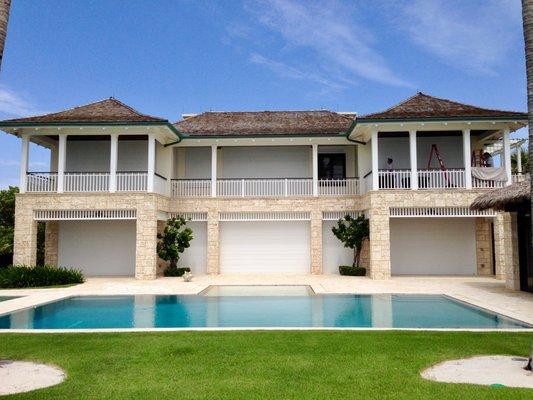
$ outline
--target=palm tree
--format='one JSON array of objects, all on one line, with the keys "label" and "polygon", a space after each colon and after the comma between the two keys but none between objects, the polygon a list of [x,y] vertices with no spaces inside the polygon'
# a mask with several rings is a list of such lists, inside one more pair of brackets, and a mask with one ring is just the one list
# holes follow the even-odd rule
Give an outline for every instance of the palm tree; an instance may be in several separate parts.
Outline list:
[{"label": "palm tree", "polygon": [[7,30],[11,0],[0,0],[0,68],[1,66],[3,57],[4,47]]},{"label": "palm tree", "polygon": [[[529,142],[528,147],[529,160],[533,160],[533,0],[522,0],[522,7],[523,27],[525,43],[526,68],[527,82],[528,115]],[[530,185],[530,190],[533,196],[533,163],[529,161]],[[533,200],[531,206],[530,230],[533,232]],[[533,247],[533,234],[530,245],[530,251]]]}]

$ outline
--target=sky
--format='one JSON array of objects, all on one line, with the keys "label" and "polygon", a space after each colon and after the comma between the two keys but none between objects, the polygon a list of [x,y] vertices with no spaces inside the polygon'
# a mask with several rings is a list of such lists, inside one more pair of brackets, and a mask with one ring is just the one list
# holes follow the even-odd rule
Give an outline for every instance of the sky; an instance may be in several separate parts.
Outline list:
[{"label": "sky", "polygon": [[[382,110],[420,91],[428,94],[484,107],[526,111],[526,82],[520,0],[265,0],[251,1],[157,0],[14,0],[12,4],[0,81],[0,120],[57,111],[113,96],[144,113],[178,121],[183,113],[196,113],[204,111],[329,109],[335,111],[355,111],[361,114]],[[0,187],[17,184],[21,144],[15,137],[0,132]],[[48,170],[48,153],[33,145],[30,152],[30,171]],[[514,137],[527,135],[521,130]]]}]

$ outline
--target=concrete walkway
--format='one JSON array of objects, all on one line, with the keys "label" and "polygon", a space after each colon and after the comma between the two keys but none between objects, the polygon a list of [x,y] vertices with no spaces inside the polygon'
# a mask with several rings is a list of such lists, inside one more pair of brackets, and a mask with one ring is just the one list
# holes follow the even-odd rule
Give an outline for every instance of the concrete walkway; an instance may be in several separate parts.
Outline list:
[{"label": "concrete walkway", "polygon": [[64,298],[77,295],[162,294],[197,294],[212,285],[310,285],[317,294],[337,293],[350,294],[391,293],[412,294],[444,294],[475,305],[528,323],[533,325],[533,294],[507,290],[503,282],[493,278],[475,277],[394,277],[388,280],[372,280],[366,277],[350,277],[335,275],[300,275],[296,276],[278,275],[203,275],[194,278],[192,282],[186,283],[180,278],[161,278],[151,281],[142,281],[124,277],[100,277],[88,278],[86,283],[67,288],[0,290],[0,296],[24,296],[19,298],[0,302],[0,315],[17,310],[55,301]]}]

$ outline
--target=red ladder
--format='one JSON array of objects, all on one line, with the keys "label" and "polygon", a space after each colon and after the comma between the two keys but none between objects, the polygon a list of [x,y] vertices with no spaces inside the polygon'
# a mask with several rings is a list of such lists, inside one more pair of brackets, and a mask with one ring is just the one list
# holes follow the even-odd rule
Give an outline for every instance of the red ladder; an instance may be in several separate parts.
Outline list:
[{"label": "red ladder", "polygon": [[445,172],[444,176],[446,181],[448,182],[448,185],[450,183],[446,167],[445,166],[441,155],[438,149],[436,144],[432,144],[429,157],[427,169],[431,169],[431,164],[434,152],[439,163],[441,171]]}]

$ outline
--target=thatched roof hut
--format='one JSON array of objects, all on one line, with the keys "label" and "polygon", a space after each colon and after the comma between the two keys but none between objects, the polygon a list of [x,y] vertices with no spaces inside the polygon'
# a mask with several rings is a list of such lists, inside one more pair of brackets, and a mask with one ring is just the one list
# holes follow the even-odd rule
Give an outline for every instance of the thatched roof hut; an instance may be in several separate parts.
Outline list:
[{"label": "thatched roof hut", "polygon": [[488,192],[476,198],[470,207],[473,210],[483,210],[491,208],[497,210],[510,210],[522,206],[531,202],[530,181],[526,180],[505,187]]}]

